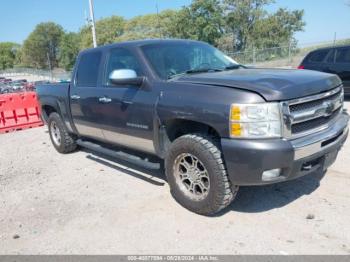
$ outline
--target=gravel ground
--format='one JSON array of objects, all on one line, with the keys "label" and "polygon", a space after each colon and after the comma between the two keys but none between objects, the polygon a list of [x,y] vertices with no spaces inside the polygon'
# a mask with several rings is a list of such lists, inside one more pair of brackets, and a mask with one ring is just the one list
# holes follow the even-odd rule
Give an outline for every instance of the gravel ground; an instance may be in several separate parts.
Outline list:
[{"label": "gravel ground", "polygon": [[191,213],[177,204],[172,198],[162,173],[144,170],[123,162],[113,161],[93,155],[86,150],[67,155],[61,155],[55,151],[50,142],[46,127],[7,134],[0,136],[0,254],[350,254],[350,154],[350,141],[345,145],[336,162],[325,175],[321,174],[310,175],[297,180],[270,186],[241,188],[236,200],[229,208],[215,217],[204,217]]}]

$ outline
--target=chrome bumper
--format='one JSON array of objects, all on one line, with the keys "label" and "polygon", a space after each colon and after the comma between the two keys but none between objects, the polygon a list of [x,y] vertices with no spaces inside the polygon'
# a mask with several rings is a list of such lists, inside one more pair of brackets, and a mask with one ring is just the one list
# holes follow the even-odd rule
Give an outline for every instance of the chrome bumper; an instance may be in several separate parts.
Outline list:
[{"label": "chrome bumper", "polygon": [[293,147],[295,151],[294,160],[298,160],[306,157],[311,156],[324,150],[344,140],[348,134],[348,125],[349,117],[346,113],[342,113],[335,122],[334,122],[332,126],[327,129],[304,137],[296,139],[291,141]]}]

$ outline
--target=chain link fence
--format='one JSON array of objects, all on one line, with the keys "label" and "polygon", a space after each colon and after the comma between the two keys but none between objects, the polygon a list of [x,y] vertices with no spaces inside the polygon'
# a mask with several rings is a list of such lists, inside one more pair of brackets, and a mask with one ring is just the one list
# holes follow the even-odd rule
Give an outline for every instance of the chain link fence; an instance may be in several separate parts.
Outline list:
[{"label": "chain link fence", "polygon": [[61,69],[55,69],[51,71],[47,70],[28,68],[11,68],[13,69],[0,70],[0,77],[3,77],[16,79],[23,78],[28,80],[29,81],[40,81],[38,80],[54,81],[69,80],[71,76],[71,73]]}]

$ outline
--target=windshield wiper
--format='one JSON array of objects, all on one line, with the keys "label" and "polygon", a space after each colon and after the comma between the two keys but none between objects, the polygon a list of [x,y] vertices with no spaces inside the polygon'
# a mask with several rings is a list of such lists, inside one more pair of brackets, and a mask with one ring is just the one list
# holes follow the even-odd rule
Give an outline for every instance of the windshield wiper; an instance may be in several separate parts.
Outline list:
[{"label": "windshield wiper", "polygon": [[172,79],[178,77],[188,74],[202,73],[211,72],[218,72],[223,71],[223,69],[215,68],[199,68],[197,69],[191,69],[181,73],[172,75],[168,77],[168,79]]},{"label": "windshield wiper", "polygon": [[240,64],[232,64],[230,65],[225,67],[224,70],[232,70],[242,68],[246,68],[246,67]]},{"label": "windshield wiper", "polygon": [[215,72],[223,71],[223,69],[215,68],[203,68],[199,69],[192,69],[185,72],[185,73],[190,74],[194,73]]}]

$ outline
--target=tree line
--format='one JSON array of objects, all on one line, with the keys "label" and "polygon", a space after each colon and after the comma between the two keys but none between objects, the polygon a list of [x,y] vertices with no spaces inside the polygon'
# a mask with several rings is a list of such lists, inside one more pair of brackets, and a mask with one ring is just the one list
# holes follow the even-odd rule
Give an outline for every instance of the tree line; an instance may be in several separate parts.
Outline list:
[{"label": "tree line", "polygon": [[[189,6],[184,6],[178,10],[166,10],[156,14],[150,14],[139,16],[129,19],[119,16],[112,16],[100,19],[96,22],[97,42],[101,45],[129,40],[155,38],[178,38],[199,40],[207,42],[226,52],[246,51],[255,48],[259,49],[277,47],[291,43],[295,44],[294,34],[298,31],[302,31],[305,25],[303,18],[304,10],[289,10],[285,8],[280,8],[272,13],[267,11],[267,7],[274,0],[193,0]],[[21,46],[16,43],[0,43],[0,69],[10,68],[20,66],[44,69],[58,67],[71,71],[77,55],[80,50],[92,47],[92,38],[90,25],[83,26],[78,32],[67,32],[59,25],[52,22],[45,22],[37,25]]]}]

